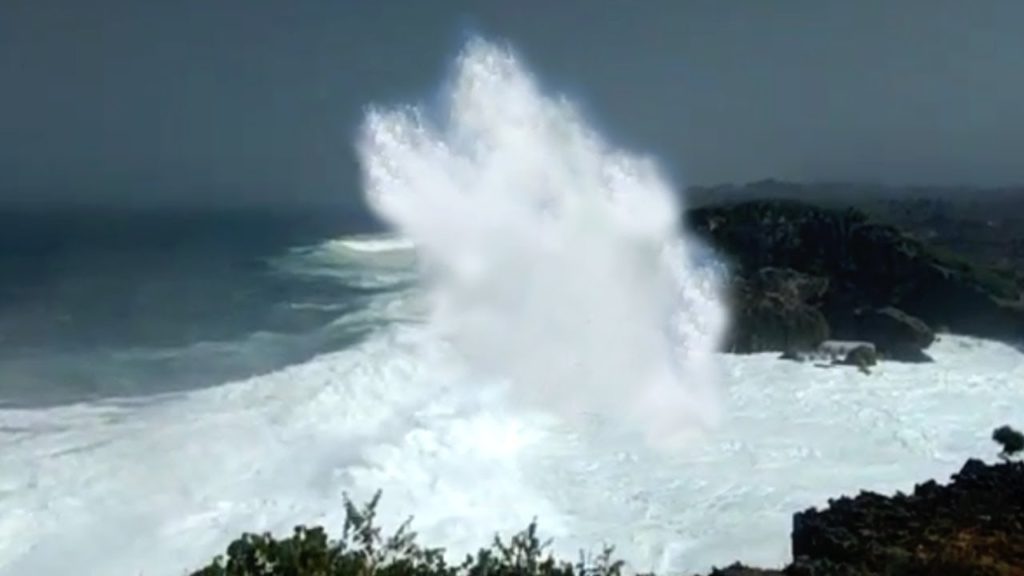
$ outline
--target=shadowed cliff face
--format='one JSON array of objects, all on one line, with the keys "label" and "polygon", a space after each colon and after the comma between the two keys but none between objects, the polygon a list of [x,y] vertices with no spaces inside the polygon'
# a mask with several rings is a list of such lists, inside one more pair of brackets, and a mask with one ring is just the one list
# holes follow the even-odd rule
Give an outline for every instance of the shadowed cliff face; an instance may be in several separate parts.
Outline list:
[{"label": "shadowed cliff face", "polygon": [[[689,228],[724,254],[733,264],[738,287],[734,292],[735,321],[731,348],[740,352],[787,349],[791,341],[821,340],[825,337],[870,340],[892,358],[907,360],[926,359],[922,352],[932,342],[931,330],[944,329],[955,333],[1011,341],[1024,340],[1024,312],[1020,305],[1020,288],[1014,275],[928,244],[894,226],[874,221],[861,211],[824,208],[792,200],[760,200],[696,208],[686,214]],[[823,282],[827,287],[820,295],[773,289],[761,281],[766,271],[780,269],[803,284]],[[824,316],[829,329],[823,331],[813,318],[815,309]],[[775,316],[761,314],[766,295],[770,297]],[[751,331],[770,333],[765,337],[751,337]],[[780,321],[788,330],[774,330]]]},{"label": "shadowed cliff face", "polygon": [[916,486],[912,494],[886,497],[870,493],[831,501],[828,510],[809,510],[795,516],[792,546],[796,566],[806,570],[817,567],[819,571],[806,573],[840,573],[835,566],[856,568],[866,573],[935,574],[1007,575],[1024,573],[1024,463],[989,465],[970,459],[947,487],[932,481]]}]

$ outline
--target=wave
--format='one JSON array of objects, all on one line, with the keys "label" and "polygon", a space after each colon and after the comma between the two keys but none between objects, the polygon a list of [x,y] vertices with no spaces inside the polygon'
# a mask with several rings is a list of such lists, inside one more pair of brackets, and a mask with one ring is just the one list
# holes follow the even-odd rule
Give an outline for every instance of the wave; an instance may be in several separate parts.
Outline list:
[{"label": "wave", "polygon": [[377,235],[375,236],[363,236],[351,237],[330,241],[325,244],[326,249],[339,249],[361,253],[378,253],[406,251],[411,251],[415,249],[415,244],[410,240],[391,235]]},{"label": "wave", "polygon": [[354,288],[374,290],[407,288],[417,279],[416,256],[413,243],[393,236],[376,235],[372,236],[354,236],[328,240],[315,245],[295,248],[283,257],[272,260],[272,265],[284,274],[329,279]]},{"label": "wave", "polygon": [[[499,409],[473,410],[473,403],[487,403],[486,395],[459,395],[460,370],[438,348],[428,355],[422,330],[394,328],[351,348],[276,373],[205,390],[167,396],[145,405],[86,404],[35,410],[2,410],[5,430],[0,431],[0,503],[8,513],[0,517],[0,573],[62,573],[73,565],[82,574],[136,573],[143,568],[169,574],[181,573],[223,544],[223,535],[253,529],[287,530],[296,518],[335,523],[341,519],[341,492],[346,489],[361,499],[380,486],[390,493],[385,519],[396,523],[405,508],[433,491],[469,494],[474,480],[454,468],[489,460],[488,470],[476,470],[473,477],[487,481],[494,492],[475,495],[474,514],[453,506],[423,514],[426,521],[480,519],[480,525],[519,527],[534,513],[551,511],[526,505],[531,499],[526,483],[516,473],[511,444],[525,425]],[[504,488],[506,498],[525,504],[519,516],[484,505]],[[436,476],[419,483],[417,475]]]},{"label": "wave", "polygon": [[631,422],[658,442],[714,420],[714,370],[710,359],[724,327],[724,310],[714,278],[692,260],[692,243],[678,228],[677,196],[652,160],[618,149],[596,134],[564,96],[545,94],[511,50],[476,39],[461,52],[437,113],[426,107],[373,108],[366,117],[358,148],[365,176],[367,200],[377,214],[415,244],[425,269],[424,283],[434,306],[432,321],[471,366],[483,375],[501,377],[517,388],[517,399],[573,417],[596,411]]}]

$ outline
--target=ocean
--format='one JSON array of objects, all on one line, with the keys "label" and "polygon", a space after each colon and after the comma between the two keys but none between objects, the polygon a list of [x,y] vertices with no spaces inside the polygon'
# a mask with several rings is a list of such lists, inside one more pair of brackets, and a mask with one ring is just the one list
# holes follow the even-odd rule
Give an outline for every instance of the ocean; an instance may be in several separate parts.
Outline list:
[{"label": "ocean", "polygon": [[131,397],[203,387],[285,366],[342,346],[358,336],[357,328],[332,328],[330,322],[368,296],[373,289],[320,275],[285,269],[296,251],[347,231],[373,230],[374,226],[365,215],[358,219],[339,209],[327,211],[237,210],[133,210],[98,208],[53,210],[10,210],[0,216],[0,406],[26,407],[118,397]]},{"label": "ocean", "polygon": [[685,575],[737,560],[769,567],[787,562],[792,513],[865,488],[890,492],[955,472],[967,457],[995,458],[990,430],[1019,416],[1024,397],[1024,353],[1003,344],[943,334],[932,349],[932,365],[883,363],[873,373],[780,361],[774,353],[732,357],[715,351],[728,314],[719,287],[725,269],[714,253],[690,240],[677,222],[680,199],[652,160],[619,150],[595,134],[564,100],[546,95],[512,53],[477,40],[458,57],[442,114],[407,108],[371,109],[356,147],[366,175],[365,202],[381,226],[347,211],[68,212],[11,215],[3,229],[0,316],[0,575],[61,574],[179,576],[206,563],[243,531],[287,533],[299,522],[340,529],[345,495],[360,503],[383,491],[379,519],[392,528],[410,516],[423,543],[446,547],[454,559],[538,519],[541,533],[566,557],[610,543],[633,570]]}]

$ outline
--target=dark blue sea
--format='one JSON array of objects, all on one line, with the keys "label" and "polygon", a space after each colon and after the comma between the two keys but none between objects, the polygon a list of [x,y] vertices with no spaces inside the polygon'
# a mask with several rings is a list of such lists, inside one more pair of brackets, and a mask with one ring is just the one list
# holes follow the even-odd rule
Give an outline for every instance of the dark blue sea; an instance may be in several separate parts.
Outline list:
[{"label": "dark blue sea", "polygon": [[335,207],[304,211],[264,209],[236,210],[117,210],[109,209],[19,210],[0,213],[0,405],[33,406],[141,396],[209,386],[270,371],[346,345],[360,336],[360,327],[332,325],[374,289],[344,281],[337,276],[303,272],[290,264],[329,239],[380,230],[364,216],[348,216],[343,209]]}]

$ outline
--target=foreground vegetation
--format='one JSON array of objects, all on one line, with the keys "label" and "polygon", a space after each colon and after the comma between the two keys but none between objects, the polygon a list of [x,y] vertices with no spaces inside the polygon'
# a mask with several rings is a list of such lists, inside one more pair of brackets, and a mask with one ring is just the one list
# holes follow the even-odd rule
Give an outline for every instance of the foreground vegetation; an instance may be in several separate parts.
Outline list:
[{"label": "foreground vegetation", "polygon": [[376,510],[380,496],[379,492],[360,509],[345,497],[346,516],[340,539],[332,542],[322,527],[296,527],[292,536],[279,540],[268,534],[246,534],[229,545],[226,556],[219,556],[208,566],[196,572],[191,576],[521,576],[619,576],[623,563],[612,558],[613,549],[607,548],[595,557],[582,556],[574,563],[556,560],[548,550],[550,542],[539,540],[536,521],[506,542],[496,536],[490,548],[483,549],[456,565],[447,564],[442,548],[422,548],[416,541],[416,534],[409,530],[410,520],[403,523],[394,534],[385,537],[376,523]]},{"label": "foreground vegetation", "polygon": [[[1024,434],[1005,425],[993,431],[992,438],[1001,448],[1002,464],[989,465],[970,459],[947,486],[930,481],[915,487],[913,494],[888,496],[863,493],[854,498],[831,500],[825,510],[809,510],[795,514],[792,541],[794,563],[781,570],[760,570],[737,565],[711,572],[714,576],[1020,576],[1024,570],[1024,464],[1014,461],[1024,450]],[[448,564],[442,549],[420,547],[408,520],[389,536],[385,536],[375,522],[380,493],[360,508],[345,498],[346,517],[339,539],[330,539],[322,527],[296,527],[290,537],[278,539],[269,534],[245,534],[230,544],[225,553],[191,576],[621,576],[625,563],[614,558],[611,547],[594,556],[582,554],[575,563],[556,559],[549,551],[549,542],[540,540],[535,522],[506,542],[496,536],[491,546],[457,564]]]}]

